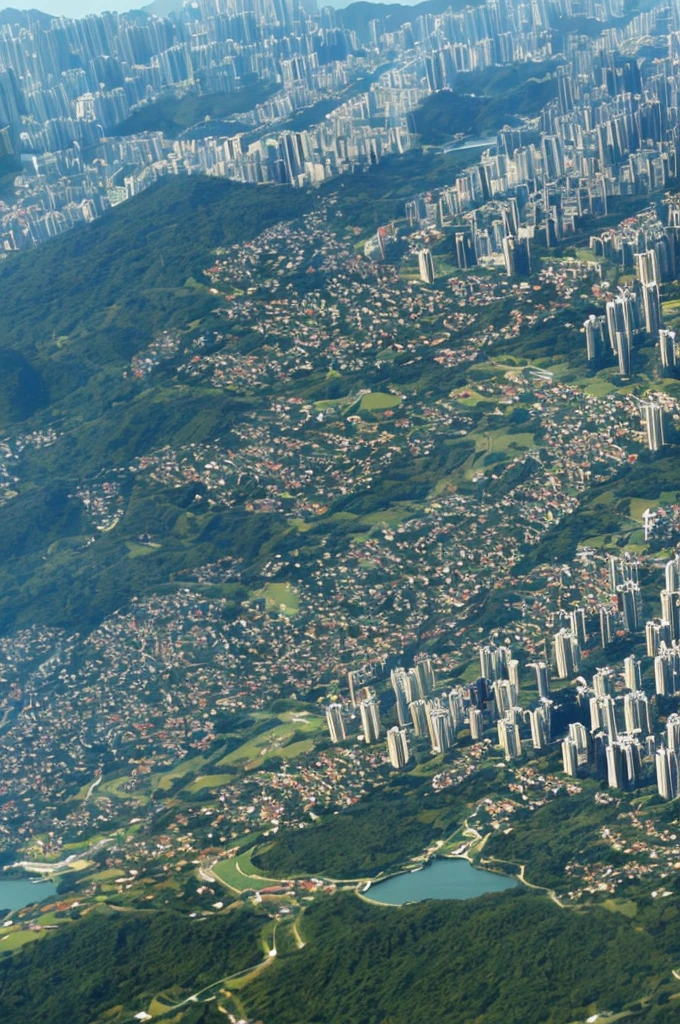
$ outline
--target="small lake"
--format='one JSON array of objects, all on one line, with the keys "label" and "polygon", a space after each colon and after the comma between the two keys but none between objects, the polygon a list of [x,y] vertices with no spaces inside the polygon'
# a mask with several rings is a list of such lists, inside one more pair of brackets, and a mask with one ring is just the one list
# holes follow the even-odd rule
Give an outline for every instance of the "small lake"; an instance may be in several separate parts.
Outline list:
[{"label": "small lake", "polygon": [[52,881],[44,881],[34,882],[28,879],[6,879],[0,878],[0,910],[8,910],[12,911],[20,909],[32,903],[44,900],[56,894],[56,888]]},{"label": "small lake", "polygon": [[385,904],[396,905],[429,899],[468,899],[488,893],[501,891],[517,886],[517,881],[507,876],[475,868],[465,858],[438,858],[421,870],[400,874],[370,887],[366,893],[367,898]]}]

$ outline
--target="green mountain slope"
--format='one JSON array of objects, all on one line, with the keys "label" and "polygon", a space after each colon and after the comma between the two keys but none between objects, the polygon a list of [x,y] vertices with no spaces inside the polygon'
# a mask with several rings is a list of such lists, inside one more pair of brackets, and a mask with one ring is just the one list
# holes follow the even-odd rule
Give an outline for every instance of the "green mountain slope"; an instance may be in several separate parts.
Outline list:
[{"label": "green mountain slope", "polygon": [[406,1024],[434,1019],[442,1024],[540,1024],[558,1024],[585,1019],[593,1002],[614,1012],[654,991],[656,973],[667,969],[680,950],[680,932],[675,915],[654,909],[634,929],[619,915],[592,909],[587,918],[575,911],[562,910],[543,897],[516,890],[501,896],[483,897],[470,903],[436,901],[389,910],[370,906],[349,895],[314,904],[300,925],[306,944],[304,950],[276,964],[247,990],[247,1005],[252,1015],[277,1024]]},{"label": "green mountain slope", "polygon": [[[6,262],[0,270],[0,375],[4,381],[0,397],[0,429],[37,409],[67,401],[69,418],[77,411],[84,420],[99,412],[103,402],[126,398],[130,393],[117,369],[146,346],[159,331],[183,327],[205,315],[216,303],[206,289],[187,287],[185,282],[204,268],[206,258],[217,246],[252,237],[285,215],[297,216],[310,206],[308,195],[287,189],[283,206],[281,190],[274,188],[252,189],[216,179],[170,179],[110,212],[95,223]],[[28,396],[15,381],[21,373],[28,381]],[[105,387],[105,396],[96,388]]]},{"label": "green mountain slope", "polygon": [[145,1011],[156,994],[164,989],[171,990],[176,1002],[225,976],[262,961],[257,943],[258,921],[251,913],[235,910],[227,915],[199,921],[167,911],[155,914],[139,913],[94,912],[75,924],[65,928],[46,942],[40,942],[10,958],[0,961],[0,992],[3,1024],[42,1020],[55,1024],[71,1024],[98,1019],[110,1009],[124,1003],[137,1003],[141,1011]]}]

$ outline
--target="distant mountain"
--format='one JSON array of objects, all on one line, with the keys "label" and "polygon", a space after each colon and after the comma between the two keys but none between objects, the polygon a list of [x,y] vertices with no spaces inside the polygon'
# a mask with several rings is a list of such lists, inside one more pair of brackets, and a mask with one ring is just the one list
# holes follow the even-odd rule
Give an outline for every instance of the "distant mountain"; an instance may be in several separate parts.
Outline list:
[{"label": "distant mountain", "polygon": [[346,29],[356,31],[361,40],[367,40],[369,36],[369,23],[376,18],[380,21],[384,30],[394,31],[407,22],[413,22],[417,17],[427,14],[437,14],[449,9],[458,10],[471,6],[478,6],[482,0],[430,0],[426,0],[411,6],[397,3],[372,3],[365,0],[359,0],[337,11],[338,20]]},{"label": "distant mountain", "polygon": [[50,23],[54,16],[36,9],[22,10],[11,8],[0,9],[0,26],[7,25],[14,25],[19,24],[25,27],[37,21],[46,24]]}]

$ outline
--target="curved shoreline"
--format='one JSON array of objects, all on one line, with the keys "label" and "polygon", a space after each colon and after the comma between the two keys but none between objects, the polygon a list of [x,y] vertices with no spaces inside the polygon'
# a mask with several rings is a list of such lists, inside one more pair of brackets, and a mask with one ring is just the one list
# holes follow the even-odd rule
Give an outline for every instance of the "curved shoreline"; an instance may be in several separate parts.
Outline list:
[{"label": "curved shoreline", "polygon": [[[516,875],[511,875],[496,868],[487,868],[476,865],[467,854],[444,854],[430,858],[423,866],[394,872],[387,876],[369,880],[356,886],[355,891],[356,895],[370,903],[379,906],[403,906],[408,904],[422,902],[428,899],[472,899],[487,893],[481,892],[475,894],[458,896],[426,896],[410,900],[406,899],[401,903],[387,903],[372,897],[370,893],[374,886],[378,886],[395,878],[405,877],[410,874],[419,873],[422,869],[432,866],[438,861],[465,861],[473,871],[507,879],[510,884],[506,888],[522,883],[521,872]],[[505,890],[497,890],[491,889],[489,893]]]}]

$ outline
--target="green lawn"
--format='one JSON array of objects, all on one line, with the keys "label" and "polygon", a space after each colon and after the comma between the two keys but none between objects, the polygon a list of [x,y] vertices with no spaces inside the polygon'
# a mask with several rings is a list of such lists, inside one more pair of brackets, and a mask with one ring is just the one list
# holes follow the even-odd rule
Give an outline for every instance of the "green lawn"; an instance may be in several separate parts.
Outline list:
[{"label": "green lawn", "polygon": [[638,907],[633,900],[612,898],[603,901],[602,906],[612,912],[621,914],[626,917],[633,918],[637,915]]},{"label": "green lawn", "polygon": [[401,396],[382,392],[377,392],[364,395],[361,400],[360,407],[360,411],[379,411],[393,408],[401,404],[402,400]]},{"label": "green lawn", "polygon": [[207,767],[209,760],[200,755],[182,762],[173,769],[166,773],[152,776],[152,787],[164,791],[171,789],[175,781],[185,777],[190,773],[199,771]]},{"label": "green lawn", "polygon": [[121,777],[109,780],[103,781],[100,786],[95,789],[92,797],[96,797],[98,793],[104,794],[122,799],[131,799],[131,794],[123,790],[123,786],[130,781],[130,776],[126,775]]},{"label": "green lawn", "polygon": [[38,932],[25,930],[10,931],[4,936],[0,931],[0,954],[9,951],[14,951],[49,934],[46,930]]},{"label": "green lawn", "polygon": [[[288,712],[282,717],[286,720],[266,731],[250,739],[228,754],[217,763],[218,767],[248,764],[253,768],[270,753],[278,753],[285,757],[296,756],[303,752],[301,744],[309,745],[308,750],[314,746],[311,734],[318,733],[323,727],[323,720],[316,716],[301,716],[292,712]],[[294,743],[290,747],[286,747],[286,741],[301,732],[310,734],[310,739]]]},{"label": "green lawn", "polygon": [[282,748],[280,752],[282,758],[289,761],[311,751],[314,747],[316,742],[312,739],[298,741],[287,745]]},{"label": "green lawn", "polygon": [[479,433],[474,436],[476,450],[484,452],[517,452],[529,449],[534,446],[534,435],[528,432],[516,433],[511,433],[502,428],[497,430]]},{"label": "green lawn", "polygon": [[213,789],[225,786],[234,781],[234,776],[230,774],[217,774],[215,775],[204,775],[200,776],[190,783],[183,791],[189,794],[195,794],[204,789]]},{"label": "green lawn", "polygon": [[473,407],[482,402],[489,401],[488,397],[470,388],[466,388],[452,396],[455,400],[458,403],[465,406]]},{"label": "green lawn", "polygon": [[159,544],[151,545],[145,545],[130,541],[125,541],[125,545],[128,550],[128,557],[133,559],[147,556],[154,553],[160,546]]},{"label": "green lawn", "polygon": [[246,889],[260,889],[281,883],[280,879],[266,878],[258,875],[250,860],[250,853],[248,852],[237,857],[218,862],[212,869],[217,877],[233,889],[240,892]]},{"label": "green lawn", "polygon": [[577,257],[583,261],[588,262],[599,262],[598,257],[588,248],[577,248],[576,253]]},{"label": "green lawn", "polygon": [[287,583],[269,583],[261,590],[253,593],[252,597],[265,597],[267,609],[280,611],[289,616],[293,616],[299,611],[299,596],[294,587]]},{"label": "green lawn", "polygon": [[588,394],[594,397],[604,397],[616,390],[615,385],[609,380],[604,377],[598,376],[587,383],[584,387],[584,391]]}]

